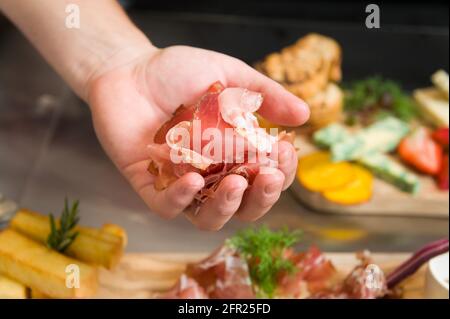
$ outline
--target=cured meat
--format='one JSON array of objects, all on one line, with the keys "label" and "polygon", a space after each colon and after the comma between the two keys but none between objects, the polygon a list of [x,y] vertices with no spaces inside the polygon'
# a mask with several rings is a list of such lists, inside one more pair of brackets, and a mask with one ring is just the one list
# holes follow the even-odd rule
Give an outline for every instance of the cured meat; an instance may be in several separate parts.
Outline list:
[{"label": "cured meat", "polygon": [[186,274],[194,279],[204,288],[206,292],[211,298],[226,299],[246,299],[255,297],[250,278],[248,266],[245,260],[239,256],[238,252],[225,245],[218,249],[210,256],[204,260],[198,263],[188,265]]},{"label": "cured meat", "polygon": [[155,189],[160,190],[164,189],[183,175],[189,172],[197,172],[205,178],[205,186],[196,196],[190,208],[196,212],[204,201],[213,195],[221,180],[229,174],[238,174],[247,179],[250,186],[255,176],[264,168],[276,166],[274,147],[279,139],[292,140],[292,138],[284,132],[277,136],[269,135],[264,129],[259,127],[257,119],[253,114],[261,106],[263,99],[261,94],[241,88],[226,88],[219,82],[215,82],[208,90],[194,105],[188,106],[181,105],[176,111],[171,119],[162,125],[155,135],[153,143],[148,146],[150,161],[148,171],[156,177],[155,182]]},{"label": "cured meat", "polygon": [[372,269],[378,269],[372,273],[370,270],[371,261],[370,254],[366,251],[357,254],[357,258],[360,260],[360,264],[355,267],[343,281],[335,285],[330,289],[326,289],[315,293],[310,297],[315,298],[356,299],[372,299],[384,297],[388,291],[384,274],[376,265],[372,265]]},{"label": "cured meat", "polygon": [[190,278],[183,274],[173,289],[168,292],[160,297],[163,299],[207,299],[208,297],[204,290],[194,279]]},{"label": "cured meat", "polygon": [[316,293],[330,288],[336,281],[337,271],[329,259],[315,246],[311,246],[308,251],[295,254],[292,250],[286,252],[286,258],[292,261],[296,268],[294,274],[282,274],[279,281],[277,294],[281,296],[292,298],[304,298]]},{"label": "cured meat", "polygon": [[[306,252],[297,253],[291,249],[285,250],[283,254],[285,258],[291,261],[295,267],[294,272],[279,274],[278,287],[275,294],[276,298],[290,298],[301,299],[305,298],[324,299],[368,299],[381,298],[387,295],[388,291],[384,274],[377,266],[372,264],[369,252],[363,252],[356,254],[360,262],[345,278],[340,277],[332,262],[315,246],[311,246]],[[188,265],[185,273],[181,277],[174,288],[161,297],[163,298],[196,299],[205,298],[228,299],[247,299],[256,297],[255,288],[252,283],[247,262],[236,250],[227,245],[223,245],[214,251],[210,256],[199,262]],[[377,270],[371,272],[371,268]]]},{"label": "cured meat", "polygon": [[[369,274],[371,262],[370,256],[368,252],[364,252],[357,254],[360,264],[353,269],[343,280],[339,279],[337,271],[329,259],[316,247],[312,246],[307,252],[296,254],[292,252],[288,252],[286,257],[292,261],[296,267],[296,271],[292,274],[281,274],[279,282],[279,287],[276,293],[280,296],[292,298],[315,298],[354,299],[371,299],[385,296],[387,292],[385,276],[382,271]],[[374,282],[367,284],[368,279]]]}]

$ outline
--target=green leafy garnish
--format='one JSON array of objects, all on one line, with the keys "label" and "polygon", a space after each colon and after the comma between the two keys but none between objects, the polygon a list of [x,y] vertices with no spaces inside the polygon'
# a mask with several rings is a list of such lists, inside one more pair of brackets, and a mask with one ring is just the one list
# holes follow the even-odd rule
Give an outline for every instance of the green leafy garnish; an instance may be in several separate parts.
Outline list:
[{"label": "green leafy garnish", "polygon": [[252,282],[258,289],[257,293],[262,297],[272,298],[277,285],[277,280],[280,272],[292,273],[295,269],[293,263],[289,260],[284,258],[283,254],[287,248],[291,247],[297,243],[300,239],[301,231],[290,231],[285,228],[278,231],[271,231],[265,226],[258,229],[251,228],[239,232],[234,236],[227,240],[227,244],[237,250],[247,261]]},{"label": "green leafy garnish", "polygon": [[74,230],[79,221],[78,212],[79,200],[75,201],[69,208],[69,204],[67,199],[65,199],[64,209],[63,209],[58,227],[53,214],[49,213],[50,223],[50,233],[47,239],[47,246],[51,248],[60,252],[64,252],[72,243],[79,233]]},{"label": "green leafy garnish", "polygon": [[347,87],[345,97],[345,110],[348,115],[347,120],[348,123],[354,123],[358,120],[364,124],[366,124],[375,118],[379,117],[379,113],[392,115],[407,122],[417,116],[417,108],[412,98],[403,90],[399,84],[391,80],[385,79],[379,76],[374,76],[358,81],[354,82]]}]

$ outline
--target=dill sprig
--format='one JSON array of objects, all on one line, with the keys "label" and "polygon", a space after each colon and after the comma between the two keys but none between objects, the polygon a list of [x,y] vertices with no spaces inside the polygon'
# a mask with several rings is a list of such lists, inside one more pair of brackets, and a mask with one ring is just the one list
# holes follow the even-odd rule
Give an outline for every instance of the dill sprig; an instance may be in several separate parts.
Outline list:
[{"label": "dill sprig", "polygon": [[72,203],[69,208],[69,203],[66,197],[63,211],[58,225],[52,213],[49,214],[50,224],[50,233],[47,239],[47,246],[51,248],[60,252],[64,252],[72,243],[79,233],[74,230],[79,221],[78,213],[79,201],[77,200]]},{"label": "dill sprig", "polygon": [[286,228],[278,231],[272,231],[265,226],[258,229],[250,228],[239,232],[228,240],[226,244],[237,250],[247,261],[252,282],[256,286],[258,294],[262,297],[272,298],[277,285],[277,280],[280,273],[285,272],[291,273],[296,269],[290,260],[284,258],[283,254],[286,249],[296,244],[300,239],[301,231],[290,231]]}]

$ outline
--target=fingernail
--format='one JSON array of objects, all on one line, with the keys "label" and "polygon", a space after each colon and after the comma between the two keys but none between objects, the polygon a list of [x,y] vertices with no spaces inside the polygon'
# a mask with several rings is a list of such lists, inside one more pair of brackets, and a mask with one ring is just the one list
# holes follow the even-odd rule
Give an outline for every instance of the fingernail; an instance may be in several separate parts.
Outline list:
[{"label": "fingernail", "polygon": [[275,183],[268,185],[264,187],[265,194],[270,195],[276,192],[279,188],[279,184]]},{"label": "fingernail", "polygon": [[227,200],[230,201],[234,201],[238,199],[242,194],[243,190],[240,188],[233,190],[228,193],[227,196]]}]

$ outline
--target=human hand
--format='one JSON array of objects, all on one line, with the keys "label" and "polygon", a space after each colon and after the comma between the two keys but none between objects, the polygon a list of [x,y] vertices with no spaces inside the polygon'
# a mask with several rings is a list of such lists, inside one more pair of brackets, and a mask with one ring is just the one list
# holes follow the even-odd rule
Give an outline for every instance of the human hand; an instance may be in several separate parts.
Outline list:
[{"label": "human hand", "polygon": [[[264,102],[258,113],[275,124],[296,126],[302,124],[308,119],[309,111],[306,104],[277,84],[237,59],[215,52],[183,46],[175,46],[160,50],[150,47],[139,52],[133,52],[133,58],[128,61],[121,56],[119,64],[112,59],[106,63],[93,74],[87,88],[88,92],[87,100],[91,108],[96,132],[104,148],[117,167],[152,211],[165,218],[172,218],[180,214],[191,202],[196,194],[204,185],[203,177],[196,173],[188,173],[162,191],[156,191],[154,187],[154,177],[147,171],[149,160],[146,146],[151,143],[153,136],[161,125],[170,118],[179,105],[192,103],[199,98],[213,82],[220,81],[227,87],[241,87],[264,94]],[[278,167],[273,174],[259,174],[255,179],[252,187],[247,190],[247,181],[240,175],[228,175],[220,184],[214,198],[210,198],[196,215],[187,215],[190,221],[200,229],[219,230],[233,215],[245,221],[253,221],[264,215],[278,199],[282,190],[286,189],[294,179],[297,162],[296,152],[292,145],[286,142],[280,142],[278,146]]]}]

